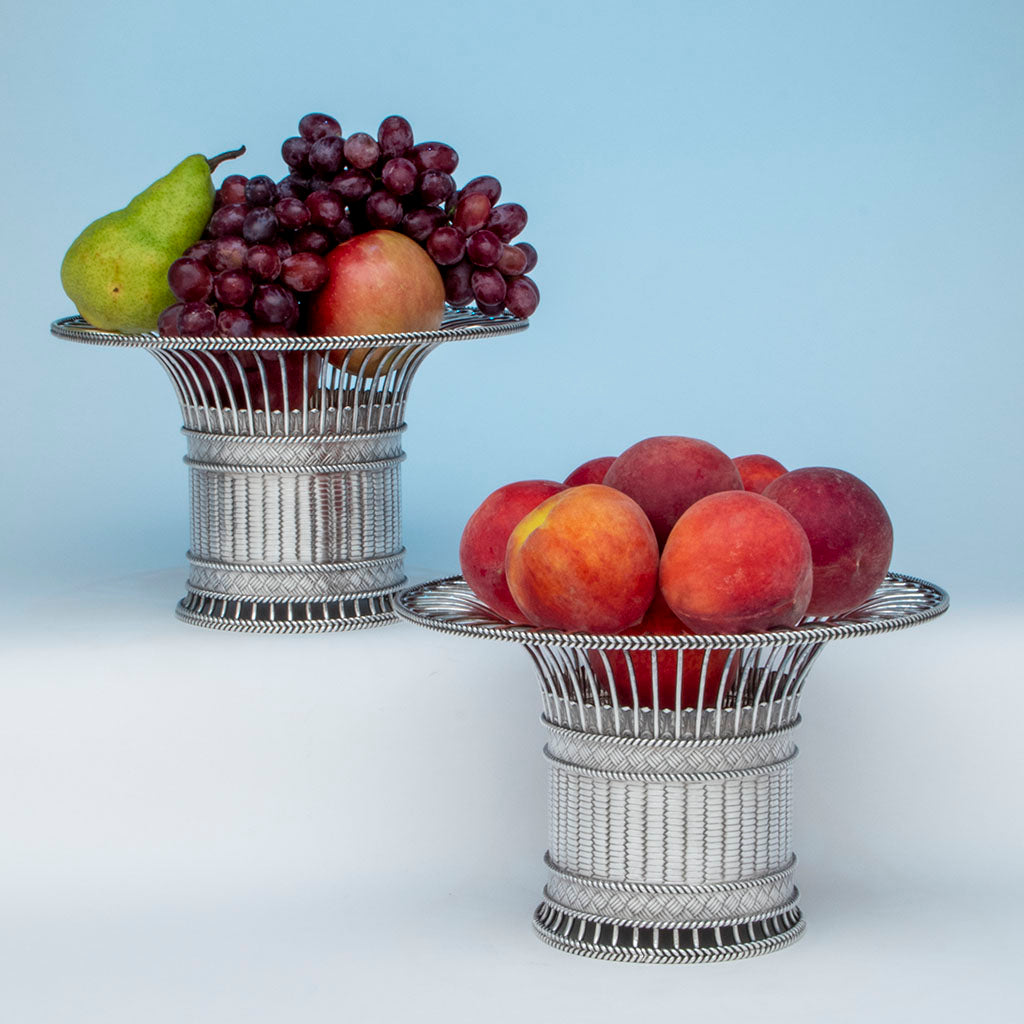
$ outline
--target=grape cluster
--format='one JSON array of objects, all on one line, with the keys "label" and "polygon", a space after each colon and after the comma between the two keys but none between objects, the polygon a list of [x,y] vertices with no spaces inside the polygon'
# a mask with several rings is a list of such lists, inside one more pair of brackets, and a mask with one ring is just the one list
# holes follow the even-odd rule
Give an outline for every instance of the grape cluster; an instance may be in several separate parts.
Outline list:
[{"label": "grape cluster", "polygon": [[457,152],[445,143],[430,141],[416,144],[409,121],[397,115],[384,118],[375,137],[361,131],[344,138],[337,120],[324,114],[309,114],[299,122],[299,135],[285,140],[281,153],[291,172],[278,186],[300,199],[331,192],[343,200],[346,212],[342,222],[354,234],[381,228],[401,231],[422,245],[442,272],[449,304],[466,307],[474,301],[481,311],[492,315],[507,308],[516,316],[529,317],[537,307],[540,293],[528,274],[537,262],[537,251],[528,243],[512,243],[527,224],[527,211],[517,203],[499,203],[501,183],[490,175],[476,177],[459,190],[452,175],[460,162]]},{"label": "grape cluster", "polygon": [[159,329],[163,335],[275,336],[298,333],[303,299],[315,293],[329,277],[325,253],[356,235],[376,229],[398,230],[421,244],[441,271],[448,303],[462,308],[474,302],[480,311],[493,316],[505,309],[522,318],[532,315],[539,301],[538,289],[528,274],[538,261],[535,248],[526,242],[512,243],[527,224],[527,211],[517,203],[499,203],[501,184],[492,176],[476,177],[459,190],[452,175],[460,159],[452,146],[439,142],[415,142],[409,121],[397,115],[384,118],[375,137],[359,131],[345,138],[336,118],[314,112],[299,120],[299,135],[284,140],[281,151],[290,173],[276,184],[269,176],[228,175],[217,192],[214,211],[202,238],[171,266],[167,279],[178,302],[160,314]]},{"label": "grape cluster", "polygon": [[247,178],[237,174],[226,177],[216,194],[215,208],[202,238],[171,265],[167,277],[172,292],[179,301],[161,314],[159,328],[164,335],[280,336],[293,333],[300,318],[300,298],[316,291],[326,282],[329,272],[323,253],[352,235],[338,230],[340,204],[321,201],[311,196],[305,201],[284,195],[272,179],[263,175]]}]

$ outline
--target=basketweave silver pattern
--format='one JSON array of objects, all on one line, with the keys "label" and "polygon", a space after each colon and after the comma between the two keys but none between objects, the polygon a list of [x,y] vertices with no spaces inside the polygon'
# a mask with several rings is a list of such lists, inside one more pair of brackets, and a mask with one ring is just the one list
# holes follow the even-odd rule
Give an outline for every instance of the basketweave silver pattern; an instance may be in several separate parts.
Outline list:
[{"label": "basketweave silver pattern", "polygon": [[740,883],[727,882],[690,885],[662,884],[652,881],[637,883],[609,881],[577,874],[555,865],[549,853],[544,859],[550,873],[544,890],[545,900],[566,910],[570,908],[588,917],[601,917],[611,921],[643,922],[647,927],[712,927],[725,921],[756,920],[785,905],[794,892],[795,856],[783,868]]},{"label": "basketweave silver pattern", "polygon": [[65,317],[50,326],[56,336],[89,344],[137,347],[151,352],[169,375],[181,408],[187,447],[190,504],[189,591],[177,608],[178,617],[191,624],[250,632],[315,632],[381,625],[394,619],[393,595],[404,584],[400,476],[406,401],[411,380],[427,355],[441,343],[501,336],[526,328],[527,320],[449,309],[439,331],[358,337],[182,338],[119,334],[97,330],[78,317]]},{"label": "basketweave silver pattern", "polygon": [[412,622],[450,634],[514,641],[524,645],[540,679],[549,773],[549,874],[533,925],[543,941],[561,950],[604,959],[652,963],[684,963],[733,959],[781,949],[802,936],[805,926],[793,880],[792,791],[800,695],[811,667],[828,640],[905,628],[943,614],[949,603],[944,590],[924,581],[891,572],[876,594],[855,611],[827,620],[811,620],[791,629],[739,635],[637,636],[585,635],[514,625],[497,618],[457,577],[412,587],[398,594],[396,612]]}]

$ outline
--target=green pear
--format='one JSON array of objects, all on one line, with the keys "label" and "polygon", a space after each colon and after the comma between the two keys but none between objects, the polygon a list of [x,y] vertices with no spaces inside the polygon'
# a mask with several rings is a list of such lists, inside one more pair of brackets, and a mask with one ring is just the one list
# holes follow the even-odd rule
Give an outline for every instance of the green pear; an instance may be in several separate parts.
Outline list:
[{"label": "green pear", "polygon": [[60,273],[63,288],[83,318],[96,328],[127,333],[139,333],[156,329],[159,314],[176,301],[168,286],[167,275],[170,265],[201,237],[213,211],[215,191],[210,174],[221,161],[243,154],[245,147],[210,159],[198,154],[188,156],[124,207],[91,223],[72,243],[63,260]]}]

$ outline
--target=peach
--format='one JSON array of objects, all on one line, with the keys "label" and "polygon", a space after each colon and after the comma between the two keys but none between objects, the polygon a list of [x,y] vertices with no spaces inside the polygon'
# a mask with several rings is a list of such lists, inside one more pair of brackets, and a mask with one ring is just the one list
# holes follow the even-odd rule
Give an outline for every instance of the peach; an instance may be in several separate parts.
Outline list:
[{"label": "peach", "polygon": [[884,579],[890,563],[893,543],[892,524],[884,506],[874,491],[856,476],[842,470],[824,467],[808,467],[792,471],[776,479],[766,488],[764,495],[791,513],[804,529],[810,544],[813,566],[813,589],[807,613],[817,616],[835,615],[856,608],[871,596]]},{"label": "peach", "polygon": [[695,438],[672,436],[656,436],[638,442],[621,454],[610,466],[603,482],[633,498],[646,513],[662,547],[679,517],[696,501],[714,492],[744,489],[741,477],[731,459],[714,445]]},{"label": "peach", "polygon": [[745,490],[757,493],[763,493],[765,487],[776,478],[787,472],[786,468],[776,460],[766,455],[758,454],[733,457],[733,462],[738,470]]},{"label": "peach", "polygon": [[693,504],[678,520],[664,547],[659,572],[660,590],[671,610],[690,628],[699,633],[742,633],[796,625],[806,612],[812,589],[811,547],[799,522],[780,505],[766,497],[747,491],[730,491],[710,495]]},{"label": "peach", "polygon": [[629,497],[603,484],[586,484],[556,493],[527,514],[510,534],[506,555],[506,575],[511,595],[529,622],[541,627],[598,633],[617,633],[640,622],[654,596],[657,581],[658,549],[655,534],[642,509]]},{"label": "peach", "polygon": [[587,483],[602,483],[609,467],[615,460],[614,456],[594,458],[583,463],[571,472],[564,481],[567,486],[577,486]]},{"label": "peach", "polygon": [[505,574],[505,555],[510,534],[521,519],[543,501],[566,488],[560,483],[544,480],[526,480],[507,484],[492,492],[471,515],[462,534],[459,550],[459,558],[462,575],[476,596],[503,618],[521,623],[526,621],[509,592]]},{"label": "peach", "polygon": [[[730,661],[728,649],[661,650],[655,653],[658,707],[662,709],[675,709],[676,703],[677,655],[682,657],[680,708],[696,708],[700,697],[702,707],[714,706],[724,677],[733,682],[738,676],[739,652]],[[615,693],[621,706],[633,707],[634,700],[627,662],[632,668],[636,686],[636,698],[640,707],[653,707],[655,689],[652,668],[652,651],[604,651],[604,658],[597,650],[589,650],[588,659],[599,683]],[[639,625],[623,631],[623,635],[688,635],[692,632],[676,617],[660,594],[656,594],[651,606]],[[700,690],[702,669],[707,659],[703,695]],[[609,683],[605,657],[613,677]]]}]

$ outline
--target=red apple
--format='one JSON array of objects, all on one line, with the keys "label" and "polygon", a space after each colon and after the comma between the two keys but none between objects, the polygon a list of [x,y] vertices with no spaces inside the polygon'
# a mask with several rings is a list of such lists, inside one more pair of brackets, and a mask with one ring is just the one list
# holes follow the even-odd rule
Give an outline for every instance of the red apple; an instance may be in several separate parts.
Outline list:
[{"label": "red apple", "polygon": [[[309,303],[308,330],[313,335],[371,335],[438,330],[444,313],[445,290],[442,278],[432,258],[411,238],[393,231],[375,230],[357,236],[337,246],[325,256],[330,273],[327,282]],[[335,365],[354,372],[362,366],[368,349],[334,351],[329,360]]]}]

